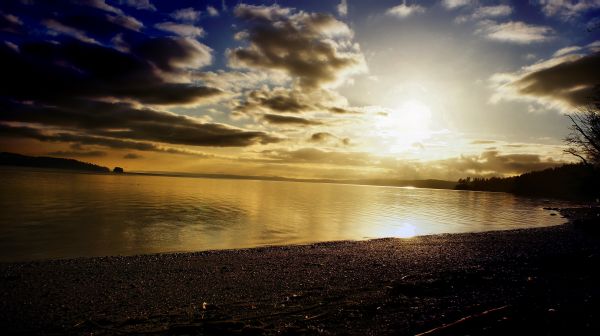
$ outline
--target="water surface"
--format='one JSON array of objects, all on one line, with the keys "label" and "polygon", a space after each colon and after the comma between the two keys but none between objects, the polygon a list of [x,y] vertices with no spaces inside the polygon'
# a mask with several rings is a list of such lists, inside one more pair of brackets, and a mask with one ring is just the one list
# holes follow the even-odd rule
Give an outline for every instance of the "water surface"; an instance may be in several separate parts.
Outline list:
[{"label": "water surface", "polygon": [[565,221],[558,216],[552,216],[542,207],[556,204],[537,199],[526,198],[500,193],[309,183],[155,176],[71,173],[46,171],[21,171],[2,169],[0,181],[0,261],[12,261],[87,256],[126,255],[161,252],[238,248],[335,240],[401,237],[429,234],[485,231],[556,225]]}]

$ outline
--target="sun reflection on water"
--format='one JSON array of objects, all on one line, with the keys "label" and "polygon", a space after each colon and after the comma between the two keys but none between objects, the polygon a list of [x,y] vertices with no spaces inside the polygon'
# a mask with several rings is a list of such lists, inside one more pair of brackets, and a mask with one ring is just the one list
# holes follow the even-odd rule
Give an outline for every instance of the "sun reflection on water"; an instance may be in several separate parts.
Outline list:
[{"label": "sun reflection on water", "polygon": [[404,238],[411,238],[417,235],[417,228],[416,226],[409,223],[402,223],[401,225],[394,228],[392,234],[393,237]]}]

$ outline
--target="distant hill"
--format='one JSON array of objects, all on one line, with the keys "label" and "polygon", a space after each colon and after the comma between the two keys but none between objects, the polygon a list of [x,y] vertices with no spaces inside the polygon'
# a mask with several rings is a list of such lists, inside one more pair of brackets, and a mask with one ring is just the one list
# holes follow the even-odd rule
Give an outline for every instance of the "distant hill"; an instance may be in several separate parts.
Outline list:
[{"label": "distant hill", "polygon": [[457,186],[457,182],[441,180],[432,179],[422,180],[407,180],[385,179],[366,179],[364,180],[351,180],[341,181],[344,183],[366,185],[388,186],[405,187],[427,188],[436,189],[453,189]]},{"label": "distant hill", "polygon": [[490,178],[467,178],[459,180],[456,189],[463,190],[492,191],[513,193],[518,195],[547,197],[576,200],[593,200],[600,197],[600,169],[582,164],[568,164],[559,167],[551,168],[540,171],[529,172],[518,176],[503,178],[494,177]]},{"label": "distant hill", "polygon": [[457,186],[457,182],[431,179],[427,180],[409,180],[387,179],[350,179],[346,180],[328,179],[310,179],[290,178],[274,176],[248,176],[240,175],[218,174],[185,173],[163,172],[138,172],[133,174],[160,176],[191,177],[200,178],[211,178],[232,179],[255,180],[277,181],[298,182],[321,183],[344,184],[370,185],[381,186],[411,187],[420,188],[443,189],[453,189]]},{"label": "distant hill", "polygon": [[4,152],[0,152],[0,165],[25,167],[46,168],[80,171],[101,172],[110,172],[109,168],[79,161],[72,159],[56,158],[39,156],[41,157],[28,156],[12,153]]}]

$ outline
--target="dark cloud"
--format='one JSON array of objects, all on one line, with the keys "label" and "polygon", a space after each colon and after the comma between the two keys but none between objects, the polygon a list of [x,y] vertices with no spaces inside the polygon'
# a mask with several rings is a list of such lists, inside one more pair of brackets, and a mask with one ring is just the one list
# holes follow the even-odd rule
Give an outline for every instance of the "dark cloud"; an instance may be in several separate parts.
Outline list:
[{"label": "dark cloud", "polygon": [[55,152],[51,152],[47,153],[48,155],[62,157],[102,157],[107,155],[107,153],[103,151],[53,151]]},{"label": "dark cloud", "polygon": [[260,112],[293,113],[305,113],[309,112],[322,113],[345,114],[353,114],[357,112],[350,108],[335,106],[336,104],[340,104],[339,100],[344,100],[330,91],[321,89],[306,91],[296,89],[276,88],[272,90],[263,87],[263,89],[250,91],[244,98],[244,101],[238,103],[234,109],[237,113],[256,114]]},{"label": "dark cloud", "polygon": [[134,153],[128,153],[122,157],[125,159],[139,159],[143,157],[139,155]]},{"label": "dark cloud", "polygon": [[541,170],[565,163],[551,159],[543,159],[540,155],[532,154],[502,154],[496,150],[483,151],[479,156],[461,156],[460,158],[445,160],[444,163],[453,169],[464,172],[470,171],[476,174],[509,175],[513,175],[531,171]]},{"label": "dark cloud", "polygon": [[363,153],[329,151],[314,148],[303,148],[296,150],[286,150],[282,149],[272,150],[267,150],[262,152],[263,156],[269,159],[285,163],[303,163],[326,164],[338,165],[357,166],[366,166],[371,165],[371,158],[369,154]]},{"label": "dark cloud", "polygon": [[497,151],[485,151],[478,155],[462,156],[448,159],[423,162],[396,160],[392,158],[380,157],[368,153],[341,151],[329,151],[313,148],[303,148],[297,150],[275,149],[261,152],[264,161],[281,164],[293,163],[314,164],[323,164],[333,166],[346,166],[350,167],[357,166],[376,169],[386,173],[388,177],[411,179],[430,178],[438,178],[454,180],[467,176],[507,176],[520,174],[531,171],[540,170],[561,165],[565,163],[533,154],[503,154]]},{"label": "dark cloud", "polygon": [[289,124],[309,126],[310,125],[322,125],[324,122],[299,117],[289,116],[274,114],[265,114],[262,118],[268,122],[274,124]]},{"label": "dark cloud", "polygon": [[555,65],[539,70],[535,70],[530,72],[511,84],[521,95],[530,96],[552,100],[558,100],[576,106],[588,103],[600,84],[600,53],[595,53],[590,55],[568,60]]},{"label": "dark cloud", "polygon": [[190,38],[174,37],[160,37],[145,40],[134,47],[132,50],[149,61],[163,71],[176,74],[181,70],[187,70],[201,67],[209,64],[212,60],[212,49],[195,40]]},{"label": "dark cloud", "polygon": [[329,143],[329,144],[333,143],[333,144],[337,143],[346,146],[350,145],[350,139],[348,138],[340,138],[328,132],[316,132],[318,133],[313,133],[309,139],[310,142],[325,144]]},{"label": "dark cloud", "polygon": [[44,142],[70,143],[72,149],[82,151],[87,146],[98,146],[116,149],[125,149],[143,151],[149,151],[173,154],[191,155],[204,158],[213,156],[212,155],[190,150],[166,147],[160,146],[153,143],[126,140],[81,134],[66,133],[62,132],[54,133],[49,133],[39,129],[30,127],[4,125],[0,123],[0,137],[15,138],[29,138]]},{"label": "dark cloud", "polygon": [[310,141],[315,142],[325,142],[333,138],[335,138],[335,136],[330,133],[326,132],[318,132],[313,134],[312,134],[310,138]]},{"label": "dark cloud", "polygon": [[102,46],[76,41],[72,41],[59,44],[44,42],[33,42],[21,44],[18,52],[5,45],[0,45],[0,65],[3,75],[4,96],[21,101],[35,101],[57,103],[62,99],[75,97],[128,99],[151,104],[191,104],[214,97],[222,93],[218,89],[182,83],[167,82],[155,70],[155,65],[171,76],[179,76],[183,67],[200,65],[206,60],[203,51],[194,49],[198,43],[190,43],[187,39],[167,38],[159,38],[141,42],[136,48],[144,58]]},{"label": "dark cloud", "polygon": [[258,91],[254,91],[249,94],[248,98],[252,100],[255,104],[259,104],[271,110],[281,112],[300,112],[312,109],[308,104],[301,102],[301,98],[294,94],[285,95],[283,94],[275,94],[271,96],[260,96]]},{"label": "dark cloud", "polygon": [[203,123],[189,117],[175,114],[157,111],[149,108],[134,108],[131,104],[121,103],[111,103],[82,100],[62,101],[61,107],[44,106],[4,102],[0,101],[0,107],[4,112],[0,117],[0,121],[11,122],[22,122],[49,125],[106,137],[152,141],[183,145],[228,147],[233,146],[246,146],[258,143],[265,143],[276,142],[278,139],[272,137],[263,132],[247,131],[219,124]]},{"label": "dark cloud", "polygon": [[[16,4],[14,15],[1,13],[0,27],[12,25],[2,33],[8,40],[0,44],[0,66],[2,89],[0,96],[0,124],[5,136],[30,138],[45,142],[68,143],[74,146],[90,145],[110,148],[201,155],[194,151],[163,146],[162,144],[225,147],[272,143],[280,140],[264,132],[246,130],[222,124],[203,122],[197,119],[160,110],[156,105],[195,105],[213,102],[225,93],[219,89],[199,84],[191,75],[212,62],[212,49],[192,38],[178,36],[154,37],[141,32],[144,24],[111,3],[101,0],[88,0],[71,3],[37,4],[35,10]],[[30,35],[18,35],[12,27],[21,26],[24,21],[40,30]],[[156,9],[149,1],[139,0],[125,3],[138,9]],[[74,149],[71,154],[84,153],[84,149]]]},{"label": "dark cloud", "polygon": [[239,39],[248,42],[248,46],[229,50],[228,54],[231,65],[238,67],[258,68],[280,70],[297,79],[300,85],[304,87],[313,88],[329,83],[334,83],[340,81],[345,73],[365,70],[364,58],[357,44],[351,43],[352,33],[347,25],[328,14],[297,12],[274,5],[269,7],[240,4],[235,9],[235,15],[242,20],[246,29],[235,36]]},{"label": "dark cloud", "polygon": [[476,144],[474,145],[481,144],[492,144],[497,142],[493,140],[474,140],[469,143],[471,144]]}]

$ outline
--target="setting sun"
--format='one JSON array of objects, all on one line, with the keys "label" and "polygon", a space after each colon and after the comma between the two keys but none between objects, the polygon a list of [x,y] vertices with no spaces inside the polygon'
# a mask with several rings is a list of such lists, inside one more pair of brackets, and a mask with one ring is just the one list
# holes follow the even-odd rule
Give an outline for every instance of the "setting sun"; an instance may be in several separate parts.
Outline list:
[{"label": "setting sun", "polygon": [[600,254],[600,131],[600,0],[169,0],[0,0],[0,230],[0,330],[7,335],[139,335],[521,335],[600,335],[599,277],[594,273]]},{"label": "setting sun", "polygon": [[413,148],[422,141],[428,139],[431,135],[430,125],[431,123],[431,112],[428,106],[416,100],[408,100],[394,108],[387,110],[389,112],[375,116],[375,129],[376,135],[382,142],[377,152],[384,154],[398,153]]}]

